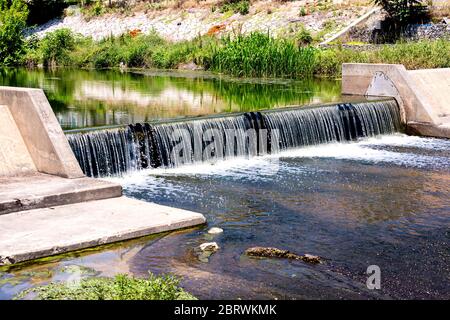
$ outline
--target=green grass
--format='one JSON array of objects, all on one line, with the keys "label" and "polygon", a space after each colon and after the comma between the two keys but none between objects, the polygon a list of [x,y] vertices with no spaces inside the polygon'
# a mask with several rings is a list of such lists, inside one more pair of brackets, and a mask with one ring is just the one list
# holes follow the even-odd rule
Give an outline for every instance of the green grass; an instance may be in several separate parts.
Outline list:
[{"label": "green grass", "polygon": [[302,78],[314,75],[333,77],[340,77],[342,63],[354,62],[369,63],[387,63],[404,64],[407,69],[450,67],[450,41],[446,39],[411,42],[400,42],[395,44],[366,49],[362,46],[358,46],[357,50],[340,46],[322,49],[307,45],[311,40],[310,35],[305,33],[286,38],[275,38],[263,33],[253,33],[246,35],[228,36],[221,39],[208,36],[198,37],[190,41],[172,42],[163,39],[154,32],[146,35],[110,37],[97,42],[89,38],[75,35],[67,30],[62,29],[49,34],[41,40],[34,38],[28,40],[26,53],[22,60],[22,65],[69,66],[83,68],[115,68],[123,65],[133,68],[151,68],[176,69],[180,64],[192,61],[208,70],[240,77],[279,77]]},{"label": "green grass", "polygon": [[133,277],[124,274],[120,274],[112,278],[99,278],[95,277],[82,279],[78,284],[69,284],[61,282],[54,282],[47,285],[33,288],[24,291],[19,294],[16,299],[28,298],[30,295],[39,300],[194,300],[196,298],[179,287],[178,288],[179,280],[171,276],[158,277],[150,274],[147,280]]},{"label": "green grass", "polygon": [[318,59],[315,68],[314,73],[318,75],[331,76],[339,76],[341,72],[341,67],[342,63],[374,63],[403,64],[406,68],[411,70],[429,68],[446,68],[450,67],[450,41],[445,39],[433,40],[435,41],[426,40],[415,42],[400,42],[393,45],[384,45],[376,49],[360,50],[355,50],[348,48],[337,47],[318,51]]}]

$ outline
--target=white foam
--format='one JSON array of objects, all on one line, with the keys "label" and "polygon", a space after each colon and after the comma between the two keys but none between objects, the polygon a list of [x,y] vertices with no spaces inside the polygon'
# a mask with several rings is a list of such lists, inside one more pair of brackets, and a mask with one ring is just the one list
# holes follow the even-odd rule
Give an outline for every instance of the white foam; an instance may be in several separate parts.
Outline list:
[{"label": "white foam", "polygon": [[423,155],[405,152],[400,152],[378,149],[373,149],[374,146],[411,146],[425,149],[446,150],[450,150],[450,144],[445,140],[427,138],[413,137],[401,134],[395,134],[366,139],[356,142],[326,144],[303,148],[285,151],[279,155],[283,158],[330,158],[362,161],[376,163],[382,162],[411,167],[424,167],[436,165],[444,165],[448,164],[448,158],[444,157]]},{"label": "white foam", "polygon": [[294,165],[284,162],[283,159],[294,158],[325,158],[362,161],[372,163],[386,163],[403,166],[420,168],[438,166],[449,166],[449,159],[445,157],[424,155],[406,152],[385,150],[372,147],[395,146],[405,146],[433,150],[450,150],[450,141],[439,139],[407,136],[403,134],[395,134],[366,139],[356,142],[336,143],[313,146],[284,151],[278,154],[256,157],[248,159],[238,158],[211,163],[192,164],[174,168],[164,168],[148,169],[130,173],[122,177],[108,178],[121,184],[128,188],[139,189],[139,186],[145,186],[145,190],[151,191],[153,186],[159,190],[166,188],[171,191],[176,187],[163,177],[178,176],[225,176],[234,179],[244,178],[254,180],[263,179],[268,176],[275,175],[279,169],[293,171],[316,170],[298,163]]}]

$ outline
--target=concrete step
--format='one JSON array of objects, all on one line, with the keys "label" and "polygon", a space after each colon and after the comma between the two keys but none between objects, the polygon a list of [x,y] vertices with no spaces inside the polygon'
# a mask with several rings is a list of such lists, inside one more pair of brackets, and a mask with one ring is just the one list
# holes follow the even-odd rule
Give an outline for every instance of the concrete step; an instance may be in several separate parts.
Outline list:
[{"label": "concrete step", "polygon": [[0,265],[11,264],[43,257],[134,238],[162,232],[204,224],[206,220],[202,214],[141,201],[124,197],[107,199],[27,211],[17,212],[0,216]]},{"label": "concrete step", "polygon": [[6,214],[14,212],[68,204],[117,197],[122,196],[122,187],[117,184],[86,177],[80,178],[70,179],[39,173],[24,176],[12,177],[0,177],[0,215]]}]

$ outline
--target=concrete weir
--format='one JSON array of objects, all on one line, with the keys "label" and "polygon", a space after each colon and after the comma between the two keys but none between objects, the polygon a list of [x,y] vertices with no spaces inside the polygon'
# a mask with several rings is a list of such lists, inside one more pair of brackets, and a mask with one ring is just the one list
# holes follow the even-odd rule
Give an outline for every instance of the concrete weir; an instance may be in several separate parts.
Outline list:
[{"label": "concrete weir", "polygon": [[0,87],[0,265],[12,264],[24,261],[148,235],[203,224],[207,221],[202,214],[132,199],[122,196],[122,187],[117,184],[85,177],[49,104],[42,90],[22,88]]},{"label": "concrete weir", "polygon": [[402,112],[402,120],[406,125],[408,133],[412,134],[435,137],[450,138],[450,68],[414,70],[406,70],[403,65],[383,64],[371,64],[349,63],[342,66],[342,94],[374,96],[387,96],[396,98]]}]

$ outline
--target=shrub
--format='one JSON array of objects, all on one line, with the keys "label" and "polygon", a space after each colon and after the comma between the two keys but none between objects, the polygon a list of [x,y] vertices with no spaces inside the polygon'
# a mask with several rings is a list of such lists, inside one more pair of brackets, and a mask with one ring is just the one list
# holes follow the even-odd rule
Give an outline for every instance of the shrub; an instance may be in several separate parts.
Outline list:
[{"label": "shrub", "polygon": [[302,6],[299,11],[299,16],[302,17],[307,15],[307,13],[305,7]]},{"label": "shrub", "polygon": [[155,48],[153,52],[151,57],[153,66],[158,68],[162,68],[171,69],[177,67],[181,63],[185,62],[191,58],[196,48],[195,44],[193,42],[185,41],[184,42],[174,43],[167,43],[166,45]]},{"label": "shrub", "polygon": [[124,62],[122,58],[122,52],[117,44],[111,44],[102,46],[97,50],[92,62],[95,68],[99,69],[119,66],[120,62]]},{"label": "shrub", "polygon": [[374,0],[375,4],[380,5],[388,14],[395,24],[398,24],[401,28],[401,26],[405,26],[410,23],[427,17],[428,11],[427,7],[422,0]]},{"label": "shrub", "polygon": [[25,44],[23,32],[26,26],[26,22],[28,14],[27,6],[23,0],[0,0],[0,64],[9,65],[18,63],[25,50]]},{"label": "shrub", "polygon": [[313,38],[310,32],[309,32],[303,25],[297,33],[295,37],[299,44],[300,45],[308,45],[312,43],[313,42]]},{"label": "shrub", "polygon": [[39,50],[41,51],[43,64],[47,66],[66,65],[70,65],[70,51],[74,49],[75,43],[75,38],[71,30],[67,29],[59,29],[51,33],[47,33],[40,43]]},{"label": "shrub", "polygon": [[196,298],[178,286],[179,280],[172,276],[166,276],[160,277],[150,274],[147,279],[143,279],[132,277],[124,274],[120,274],[113,278],[88,278],[82,279],[78,285],[69,285],[65,283],[51,283],[47,285],[26,290],[20,293],[15,299],[20,299],[36,293],[36,299],[47,300],[192,300]]},{"label": "shrub", "polygon": [[223,13],[231,11],[235,13],[240,13],[241,15],[245,15],[249,13],[250,4],[250,0],[226,0],[221,4],[220,8],[220,12]]}]

